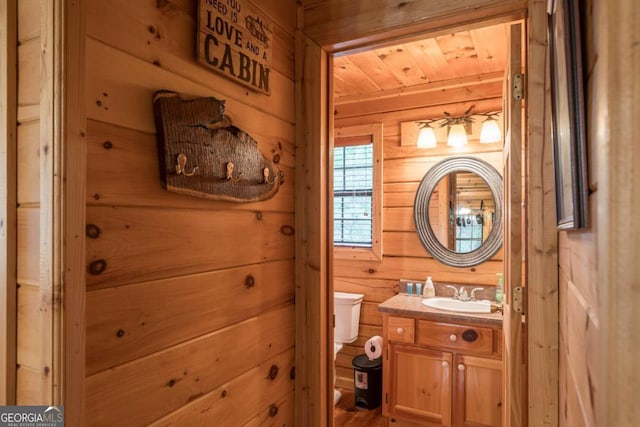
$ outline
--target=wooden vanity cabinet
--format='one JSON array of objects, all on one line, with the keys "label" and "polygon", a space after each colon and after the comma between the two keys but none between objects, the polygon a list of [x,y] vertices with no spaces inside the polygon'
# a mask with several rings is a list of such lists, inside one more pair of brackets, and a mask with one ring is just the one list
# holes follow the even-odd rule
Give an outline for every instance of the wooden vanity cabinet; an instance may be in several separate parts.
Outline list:
[{"label": "wooden vanity cabinet", "polygon": [[456,376],[456,393],[455,412],[458,426],[501,426],[502,408],[502,360],[458,354],[455,362]]},{"label": "wooden vanity cabinet", "polygon": [[383,363],[383,414],[391,419],[390,425],[410,425],[403,422],[424,426],[449,426],[464,427],[501,426],[502,398],[502,369],[500,340],[501,328],[482,325],[448,323],[384,314],[383,321],[385,348]]}]

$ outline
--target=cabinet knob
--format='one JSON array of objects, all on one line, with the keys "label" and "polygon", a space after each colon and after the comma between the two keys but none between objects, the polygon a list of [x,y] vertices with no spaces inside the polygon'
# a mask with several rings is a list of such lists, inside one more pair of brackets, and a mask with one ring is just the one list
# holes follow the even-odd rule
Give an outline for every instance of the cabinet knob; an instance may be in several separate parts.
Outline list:
[{"label": "cabinet knob", "polygon": [[396,331],[398,334],[402,334],[404,333],[404,329],[402,327],[398,327]]},{"label": "cabinet knob", "polygon": [[457,341],[457,336],[455,334],[451,334],[449,337],[450,341],[454,342]]},{"label": "cabinet knob", "polygon": [[442,361],[442,366],[443,368],[447,368],[449,367],[449,363],[446,361]]},{"label": "cabinet knob", "polygon": [[460,371],[464,371],[465,369],[465,365],[463,364],[459,364],[458,366],[458,370]]}]

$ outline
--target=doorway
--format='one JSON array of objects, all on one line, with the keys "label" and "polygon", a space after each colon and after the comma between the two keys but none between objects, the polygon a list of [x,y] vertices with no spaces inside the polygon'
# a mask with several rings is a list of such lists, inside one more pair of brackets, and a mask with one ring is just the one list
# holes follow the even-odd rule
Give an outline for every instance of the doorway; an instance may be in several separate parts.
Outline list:
[{"label": "doorway", "polygon": [[[441,282],[490,285],[497,283],[495,274],[503,271],[503,252],[473,269],[451,269],[433,259],[418,242],[413,221],[413,205],[416,189],[423,176],[432,165],[452,155],[471,155],[489,162],[498,170],[502,172],[502,140],[491,143],[480,142],[481,125],[487,113],[496,113],[501,122],[504,99],[504,77],[508,62],[508,44],[509,21],[485,24],[479,23],[446,31],[375,46],[365,51],[337,54],[332,59],[332,88],[334,135],[334,147],[359,142],[346,140],[342,136],[356,126],[378,125],[382,128],[384,151],[378,187],[353,189],[359,194],[369,191],[380,194],[379,201],[382,214],[380,229],[376,229],[376,221],[368,222],[370,236],[382,236],[382,249],[379,258],[361,258],[362,246],[349,248],[334,239],[333,276],[333,291],[361,293],[365,295],[360,317],[359,337],[354,343],[345,345],[336,358],[336,385],[348,393],[353,390],[351,359],[363,351],[363,343],[372,335],[382,335],[382,317],[376,305],[398,293],[398,279],[424,280],[428,272]],[[447,144],[446,117],[468,117],[468,141],[462,147],[453,147]],[[416,146],[420,123],[432,122],[438,142],[428,149]],[[358,217],[351,220],[352,228],[365,221],[374,210],[376,199],[371,197],[369,206],[353,205]],[[354,417],[344,413],[344,409],[350,409],[349,402],[341,402],[336,409],[335,425],[339,427],[353,422]],[[344,191],[340,191],[334,206],[344,207]],[[334,219],[335,229],[343,230],[343,217]],[[345,183],[339,175],[334,181],[334,187]],[[338,155],[334,159],[337,169],[342,157]]]},{"label": "doorway", "polygon": [[[399,11],[392,4],[376,5],[361,1],[322,5],[311,3],[304,6],[304,28],[300,35],[297,51],[299,116],[296,121],[298,147],[297,162],[298,209],[305,212],[297,247],[298,280],[306,285],[297,291],[296,306],[298,321],[296,355],[301,371],[296,377],[296,389],[305,391],[297,394],[297,422],[307,425],[327,425],[332,417],[332,371],[327,350],[333,343],[331,294],[332,248],[323,237],[328,235],[328,175],[322,167],[329,155],[329,135],[333,133],[333,122],[327,119],[333,109],[328,96],[330,55],[350,51],[355,52],[366,44],[370,45],[417,34],[449,32],[457,28],[473,26],[480,20],[487,23],[526,18],[527,30],[525,37],[527,65],[524,87],[527,104],[524,127],[529,142],[525,148],[528,204],[522,209],[528,214],[527,241],[523,243],[523,251],[528,261],[526,273],[530,284],[526,302],[529,344],[524,350],[530,371],[536,374],[529,377],[528,420],[529,425],[556,424],[558,417],[558,361],[557,262],[557,234],[555,230],[553,169],[551,158],[551,140],[545,126],[546,48],[546,5],[538,2],[503,2],[488,6],[483,2],[435,6],[428,2],[411,3]],[[320,342],[324,349],[319,355],[314,344]],[[365,16],[368,25],[360,25]]]}]

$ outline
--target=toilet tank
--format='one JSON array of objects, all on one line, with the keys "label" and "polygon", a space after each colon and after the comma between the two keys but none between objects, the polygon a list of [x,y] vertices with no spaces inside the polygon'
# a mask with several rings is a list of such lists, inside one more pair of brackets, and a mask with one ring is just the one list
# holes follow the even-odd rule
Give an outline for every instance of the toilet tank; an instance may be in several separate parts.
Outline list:
[{"label": "toilet tank", "polygon": [[335,318],[334,341],[340,343],[350,343],[356,340],[358,336],[360,308],[364,295],[362,294],[339,292],[334,292],[334,308]]}]

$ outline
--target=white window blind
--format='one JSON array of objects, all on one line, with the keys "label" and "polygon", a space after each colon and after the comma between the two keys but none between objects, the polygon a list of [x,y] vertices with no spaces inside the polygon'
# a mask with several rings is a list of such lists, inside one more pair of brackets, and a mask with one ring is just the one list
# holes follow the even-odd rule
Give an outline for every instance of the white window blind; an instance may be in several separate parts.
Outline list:
[{"label": "white window blind", "polygon": [[334,151],[334,245],[339,246],[372,248],[373,174],[373,144],[368,137],[364,144],[335,146]]},{"label": "white window blind", "polygon": [[481,214],[465,214],[456,217],[456,252],[465,253],[471,252],[478,248],[482,245],[483,231]]}]

